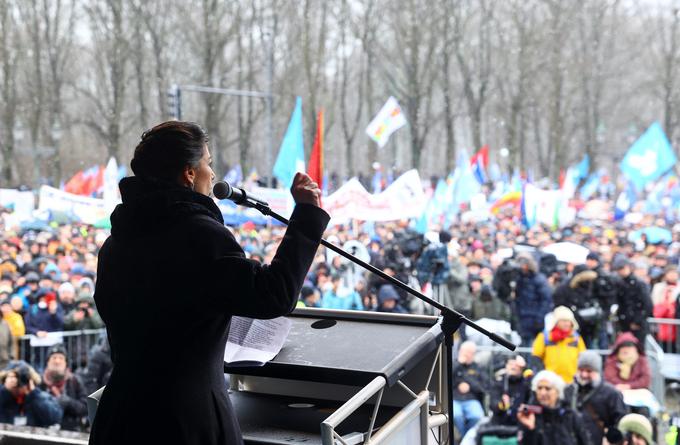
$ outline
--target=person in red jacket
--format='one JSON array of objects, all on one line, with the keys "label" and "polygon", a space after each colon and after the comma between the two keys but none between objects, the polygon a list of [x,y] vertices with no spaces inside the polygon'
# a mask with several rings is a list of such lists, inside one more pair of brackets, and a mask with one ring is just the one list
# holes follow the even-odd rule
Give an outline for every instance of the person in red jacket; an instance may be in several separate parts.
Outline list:
[{"label": "person in red jacket", "polygon": [[639,343],[638,339],[630,332],[624,332],[617,337],[611,355],[607,357],[605,364],[604,372],[605,380],[613,385],[621,391],[631,389],[649,388],[651,380],[651,373],[649,365],[643,349]]}]

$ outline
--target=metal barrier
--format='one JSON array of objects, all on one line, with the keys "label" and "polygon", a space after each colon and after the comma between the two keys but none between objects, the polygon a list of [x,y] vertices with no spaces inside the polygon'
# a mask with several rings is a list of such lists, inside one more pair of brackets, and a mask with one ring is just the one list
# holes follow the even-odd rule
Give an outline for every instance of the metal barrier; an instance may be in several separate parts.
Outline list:
[{"label": "metal barrier", "polygon": [[52,344],[62,343],[66,352],[69,365],[73,370],[87,366],[90,351],[105,335],[105,329],[100,329],[71,331],[52,332],[45,338],[40,338],[33,335],[24,335],[18,339],[18,350],[17,359],[23,360],[27,362],[40,373],[45,367],[47,359],[47,354]]},{"label": "metal barrier", "polygon": [[678,330],[680,330],[680,319],[656,318],[648,318],[650,332],[662,348],[665,353],[676,353],[680,352],[680,339],[678,336]]}]

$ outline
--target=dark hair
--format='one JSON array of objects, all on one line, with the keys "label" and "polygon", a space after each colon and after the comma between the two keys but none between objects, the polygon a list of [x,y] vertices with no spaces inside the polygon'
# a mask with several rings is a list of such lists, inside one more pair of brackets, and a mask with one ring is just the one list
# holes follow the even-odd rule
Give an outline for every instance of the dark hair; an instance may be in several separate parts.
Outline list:
[{"label": "dark hair", "polygon": [[206,133],[197,123],[180,121],[168,121],[157,125],[143,133],[141,140],[135,149],[133,158],[130,165],[135,175],[141,177],[158,179],[175,183],[186,166],[197,167],[200,160],[203,156],[204,148],[209,139]]}]

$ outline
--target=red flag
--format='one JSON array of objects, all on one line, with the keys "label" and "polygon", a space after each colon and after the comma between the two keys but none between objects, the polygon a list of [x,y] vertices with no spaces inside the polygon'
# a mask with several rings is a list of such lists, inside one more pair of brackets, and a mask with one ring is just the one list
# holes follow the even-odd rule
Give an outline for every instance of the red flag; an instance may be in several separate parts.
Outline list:
[{"label": "red flag", "polygon": [[82,170],[76,173],[73,177],[66,182],[64,186],[64,190],[69,193],[76,194],[81,194],[84,182],[86,181]]},{"label": "red flag", "polygon": [[313,181],[314,181],[318,184],[320,188],[323,188],[323,142],[324,136],[323,109],[321,109],[318,114],[317,121],[317,128],[312,151],[310,157],[309,164],[307,172]]},{"label": "red flag", "polygon": [[484,146],[470,158],[470,165],[473,166],[478,162],[478,158],[481,158],[481,162],[484,169],[488,168],[489,160],[489,149],[488,145],[484,145]]}]

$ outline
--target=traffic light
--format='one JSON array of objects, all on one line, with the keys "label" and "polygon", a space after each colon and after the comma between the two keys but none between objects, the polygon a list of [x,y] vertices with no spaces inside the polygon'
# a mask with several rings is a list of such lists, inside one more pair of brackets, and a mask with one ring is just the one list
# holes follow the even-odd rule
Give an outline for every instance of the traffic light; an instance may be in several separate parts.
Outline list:
[{"label": "traffic light", "polygon": [[167,92],[167,101],[168,113],[170,117],[177,120],[181,120],[181,90],[177,85],[173,85]]}]

